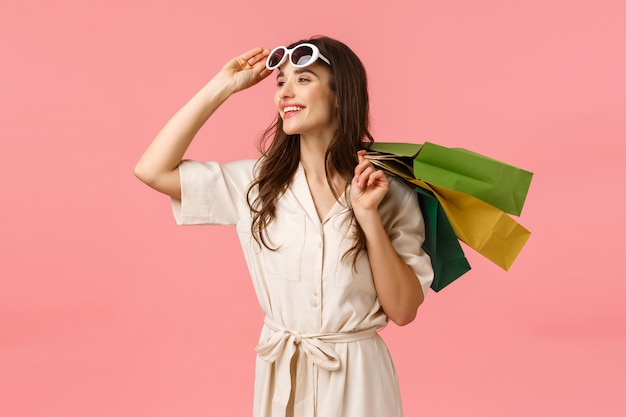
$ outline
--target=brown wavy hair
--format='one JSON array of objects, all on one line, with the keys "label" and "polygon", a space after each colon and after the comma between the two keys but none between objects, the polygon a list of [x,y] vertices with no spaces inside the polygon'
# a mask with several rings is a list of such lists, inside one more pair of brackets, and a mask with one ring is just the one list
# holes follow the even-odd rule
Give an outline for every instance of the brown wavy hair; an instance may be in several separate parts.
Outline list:
[{"label": "brown wavy hair", "polygon": [[[349,185],[354,175],[354,169],[357,163],[356,155],[358,150],[367,148],[374,140],[369,130],[370,122],[366,71],[361,61],[351,49],[341,42],[327,37],[315,37],[310,39],[297,41],[288,46],[290,49],[303,42],[313,43],[330,62],[330,67],[322,60],[317,61],[328,69],[330,76],[330,88],[335,92],[337,100],[337,128],[325,154],[325,167],[327,179],[333,194],[337,199],[346,190],[339,190],[331,183],[329,173],[339,174]],[[300,136],[284,134],[282,118],[278,115],[261,137],[258,146],[262,156],[257,165],[257,174],[248,191],[247,200],[253,214],[251,230],[256,242],[272,250],[277,250],[269,245],[271,239],[267,236],[266,227],[275,219],[276,202],[286,190],[299,164],[300,152]],[[356,226],[354,235],[355,243],[342,257],[352,256],[354,266],[359,253],[365,249],[365,235],[352,214],[352,220]],[[258,194],[254,201],[250,201],[250,193],[256,186],[258,190]]]}]

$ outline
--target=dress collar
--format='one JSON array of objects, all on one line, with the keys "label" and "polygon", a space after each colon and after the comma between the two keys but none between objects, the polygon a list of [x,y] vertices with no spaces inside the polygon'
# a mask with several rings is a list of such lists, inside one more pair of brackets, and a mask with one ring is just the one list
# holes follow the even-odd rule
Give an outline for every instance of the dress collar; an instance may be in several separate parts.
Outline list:
[{"label": "dress collar", "polygon": [[307,215],[314,223],[321,224],[325,223],[333,217],[339,214],[347,212],[348,209],[346,197],[349,192],[349,188],[342,194],[337,202],[333,206],[324,219],[320,221],[306,177],[306,174],[301,163],[300,163],[288,188],[288,189],[294,196],[299,205],[303,208]]}]

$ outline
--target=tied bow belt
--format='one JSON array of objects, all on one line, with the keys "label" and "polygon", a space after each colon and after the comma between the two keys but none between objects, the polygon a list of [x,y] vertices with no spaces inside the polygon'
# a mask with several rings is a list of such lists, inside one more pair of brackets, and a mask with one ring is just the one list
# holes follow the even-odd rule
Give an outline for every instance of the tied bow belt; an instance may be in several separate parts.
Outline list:
[{"label": "tied bow belt", "polygon": [[[265,316],[265,324],[272,330],[272,334],[263,341],[259,343],[255,349],[259,357],[269,363],[275,363],[277,380],[272,400],[273,406],[280,409],[280,415],[286,415],[286,408],[293,393],[292,378],[298,380],[298,384],[307,385],[303,387],[298,386],[297,392],[304,394],[292,399],[295,406],[304,406],[309,410],[315,410],[317,403],[317,373],[314,368],[319,367],[329,371],[338,370],[341,364],[339,356],[329,343],[342,343],[359,341],[373,337],[381,327],[375,327],[347,332],[315,334],[305,334],[291,331],[277,325]],[[306,356],[306,360],[298,362],[296,373],[301,375],[291,375],[291,360],[298,350]],[[301,403],[309,396],[313,403],[306,405]]]}]

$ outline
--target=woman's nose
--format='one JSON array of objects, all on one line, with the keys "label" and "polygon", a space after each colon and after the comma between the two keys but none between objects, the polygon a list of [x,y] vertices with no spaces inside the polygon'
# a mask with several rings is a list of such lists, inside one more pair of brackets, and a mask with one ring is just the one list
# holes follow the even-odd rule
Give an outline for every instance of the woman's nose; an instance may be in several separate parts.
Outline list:
[{"label": "woman's nose", "polygon": [[283,83],[283,84],[279,89],[279,93],[280,97],[293,97],[293,90],[292,86],[290,82],[287,81]]}]

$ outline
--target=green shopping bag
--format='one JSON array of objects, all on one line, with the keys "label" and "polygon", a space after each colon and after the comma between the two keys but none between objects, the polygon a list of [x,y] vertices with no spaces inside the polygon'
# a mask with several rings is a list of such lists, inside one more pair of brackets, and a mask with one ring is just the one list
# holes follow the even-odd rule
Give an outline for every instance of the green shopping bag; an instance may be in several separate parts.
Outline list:
[{"label": "green shopping bag", "polygon": [[370,150],[386,153],[391,155],[381,155],[382,159],[395,157],[402,161],[412,161],[412,165],[414,177],[425,181],[429,183],[471,195],[494,206],[507,213],[519,216],[523,207],[533,174],[524,170],[505,163],[468,150],[457,148],[449,148],[427,142],[422,145],[417,144],[386,142],[376,142],[371,145]]},{"label": "green shopping bag", "polygon": [[413,185],[412,187],[416,191],[425,224],[425,239],[422,248],[430,257],[434,272],[434,279],[431,285],[432,289],[437,292],[471,269],[457,238],[440,203],[432,192]]}]

